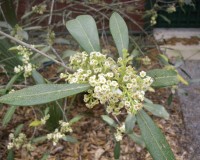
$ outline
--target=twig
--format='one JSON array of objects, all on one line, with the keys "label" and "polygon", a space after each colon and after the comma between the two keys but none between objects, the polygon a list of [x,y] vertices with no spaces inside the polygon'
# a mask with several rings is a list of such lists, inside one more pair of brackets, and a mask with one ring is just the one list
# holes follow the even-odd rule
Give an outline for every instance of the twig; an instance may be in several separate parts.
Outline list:
[{"label": "twig", "polygon": [[35,48],[31,45],[26,43],[11,36],[1,31],[0,30],[0,35],[2,35],[20,44],[32,50],[33,51],[34,51],[46,57],[56,63],[62,66],[67,69],[68,72],[73,72],[73,70],[72,69],[68,67],[64,64],[54,59],[50,56],[39,50]]},{"label": "twig", "polygon": [[64,66],[65,64],[65,63],[58,53],[57,52],[51,45],[50,47],[51,49],[56,56],[63,64]]},{"label": "twig", "polygon": [[54,4],[54,0],[52,0],[50,12],[49,18],[48,25],[50,25],[52,20],[52,16]]}]

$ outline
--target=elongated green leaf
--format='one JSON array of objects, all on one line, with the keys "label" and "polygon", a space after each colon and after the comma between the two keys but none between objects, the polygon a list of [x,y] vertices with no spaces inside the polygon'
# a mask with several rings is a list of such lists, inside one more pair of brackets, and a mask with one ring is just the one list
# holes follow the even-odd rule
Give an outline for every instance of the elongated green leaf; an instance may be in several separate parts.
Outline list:
[{"label": "elongated green leaf", "polygon": [[32,72],[32,76],[36,83],[37,84],[45,84],[45,81],[43,77],[38,71],[34,70]]},{"label": "elongated green leaf", "polygon": [[78,115],[76,116],[69,121],[69,123],[70,123],[72,124],[77,122],[82,118],[84,117],[82,115]]},{"label": "elongated green leaf", "polygon": [[164,107],[164,106],[158,104],[144,103],[144,108],[153,114],[153,115],[167,119],[169,119],[169,114]]},{"label": "elongated green leaf", "polygon": [[169,24],[171,24],[171,20],[164,15],[160,14],[158,14],[161,18]]},{"label": "elongated green leaf", "polygon": [[97,29],[96,24],[92,16],[88,15],[82,15],[80,16],[79,16],[75,19],[71,20],[66,23],[66,26],[68,30],[73,37],[80,45],[85,51],[89,53],[93,51],[100,51],[100,46],[98,33]]},{"label": "elongated green leaf", "polygon": [[171,93],[168,98],[167,100],[167,104],[169,107],[172,103],[173,99],[173,94]]},{"label": "elongated green leaf", "polygon": [[136,119],[135,115],[130,114],[126,117],[125,124],[125,129],[126,133],[132,133],[133,131],[133,129],[135,125]]},{"label": "elongated green leaf", "polygon": [[5,88],[6,90],[10,90],[12,87],[15,81],[18,79],[21,74],[22,73],[17,73],[19,74],[15,74],[7,84]]},{"label": "elongated green leaf", "polygon": [[5,1],[1,1],[1,9],[5,17],[7,22],[13,27],[17,24],[17,17],[15,11],[14,1],[12,0],[7,0]]},{"label": "elongated green leaf", "polygon": [[62,54],[62,59],[68,58],[69,57],[77,53],[77,51],[69,50],[65,50]]},{"label": "elongated green leaf", "polygon": [[7,160],[14,160],[14,154],[13,149],[12,149],[8,151]]},{"label": "elongated green leaf", "polygon": [[101,115],[101,117],[106,123],[115,128],[117,127],[117,125],[113,119],[106,115]]},{"label": "elongated green leaf", "polygon": [[32,143],[40,143],[44,142],[47,138],[47,136],[39,136],[41,137],[37,137],[33,139],[32,138]]},{"label": "elongated green leaf", "polygon": [[19,124],[16,128],[14,132],[14,135],[16,136],[20,135],[18,134],[21,133],[22,127],[23,129],[24,124]]},{"label": "elongated green leaf", "polygon": [[69,96],[88,90],[90,87],[90,85],[88,84],[40,84],[20,90],[0,97],[0,103],[4,103],[12,105],[24,106],[33,105],[42,104],[50,102]]},{"label": "elongated green leaf", "polygon": [[136,115],[137,121],[140,129],[147,148],[154,160],[175,160],[175,158],[172,151],[171,151],[170,147],[161,131],[160,130],[155,124],[149,116],[142,110],[140,110]]},{"label": "elongated green leaf", "polygon": [[115,43],[120,57],[124,56],[123,55],[122,49],[123,51],[123,49],[127,49],[128,50],[129,41],[128,30],[127,26],[124,20],[118,13],[114,12],[110,18],[109,24],[111,33]]},{"label": "elongated green leaf", "polygon": [[153,78],[154,80],[153,84],[151,85],[154,87],[166,87],[170,86],[177,85],[179,81],[177,77],[177,72],[173,70],[159,69],[154,69],[149,71],[148,70],[147,75]]},{"label": "elongated green leaf", "polygon": [[7,111],[4,117],[2,122],[3,126],[6,126],[10,121],[11,120],[14,113],[17,107],[18,106],[11,106]]},{"label": "elongated green leaf", "polygon": [[139,145],[144,148],[146,146],[144,141],[142,137],[141,136],[136,134],[137,133],[131,132],[133,133],[127,135],[133,140],[133,141]]},{"label": "elongated green leaf", "polygon": [[120,156],[120,142],[116,142],[114,149],[114,156],[115,160],[119,160]]},{"label": "elongated green leaf", "polygon": [[77,143],[79,141],[77,139],[71,136],[68,136],[68,135],[62,138],[64,141],[65,141],[73,143]]}]

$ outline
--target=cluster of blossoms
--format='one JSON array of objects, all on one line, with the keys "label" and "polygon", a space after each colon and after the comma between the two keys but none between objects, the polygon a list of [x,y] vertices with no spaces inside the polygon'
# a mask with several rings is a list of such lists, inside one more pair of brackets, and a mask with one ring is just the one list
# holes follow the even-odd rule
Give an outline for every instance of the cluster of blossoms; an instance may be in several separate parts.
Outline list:
[{"label": "cluster of blossoms", "polygon": [[151,60],[148,56],[144,56],[146,57],[142,58],[142,64],[146,65],[150,65],[151,64]]},{"label": "cluster of blossoms", "polygon": [[166,10],[166,12],[171,13],[172,13],[176,12],[176,8],[175,5],[173,5],[169,6]]},{"label": "cluster of blossoms", "polygon": [[53,133],[47,134],[47,138],[48,140],[52,140],[54,146],[57,145],[58,141],[66,136],[65,135],[65,134],[70,132],[71,133],[73,131],[70,125],[70,123],[62,121],[59,121],[60,127],[59,129],[55,129],[55,131]]},{"label": "cluster of blossoms", "polygon": [[14,26],[11,32],[11,35],[17,39],[21,40],[25,39],[26,41],[28,39],[28,35],[26,31],[24,31],[22,27],[17,24],[16,23],[15,28]]},{"label": "cluster of blossoms", "polygon": [[116,141],[121,141],[123,137],[123,133],[125,133],[125,124],[124,123],[119,127],[117,127],[117,132],[114,134]]},{"label": "cluster of blossoms", "polygon": [[55,32],[51,30],[48,30],[46,40],[49,45],[53,45],[53,44],[55,40]]},{"label": "cluster of blossoms", "polygon": [[43,5],[37,5],[33,7],[32,6],[32,11],[35,13],[42,14],[46,11],[47,5],[45,4],[41,4]]},{"label": "cluster of blossoms", "polygon": [[49,114],[45,115],[42,119],[41,117],[41,121],[40,119],[42,125],[45,125],[47,120],[50,118],[50,115]]},{"label": "cluster of blossoms", "polygon": [[33,146],[29,143],[27,142],[27,138],[25,134],[24,133],[20,133],[18,137],[15,137],[13,133],[12,132],[9,136],[9,141],[10,141],[7,146],[8,150],[9,149],[17,148],[15,149],[25,148],[29,151],[30,151],[34,150],[34,146]]},{"label": "cluster of blossoms", "polygon": [[70,66],[74,69],[78,71],[72,74],[67,73],[65,74],[61,73],[60,77],[65,79],[68,83],[89,83],[92,88],[87,91],[89,93],[84,95],[84,103],[85,101],[88,108],[92,108],[98,104],[102,104],[107,106],[106,108],[107,112],[118,116],[121,112],[122,108],[125,108],[128,113],[135,114],[138,110],[142,108],[142,102],[144,99],[145,92],[150,89],[150,85],[152,84],[153,80],[150,76],[146,76],[146,72],[142,71],[138,75],[136,71],[129,63],[133,59],[129,55],[125,49],[124,51],[123,58],[118,58],[118,61],[116,63],[111,57],[107,57],[99,52],[92,52],[88,54],[84,52],[76,54],[70,57]]},{"label": "cluster of blossoms", "polygon": [[152,26],[156,25],[157,21],[156,23],[156,20],[158,16],[157,12],[155,11],[153,11],[151,18],[150,23]]},{"label": "cluster of blossoms", "polygon": [[15,66],[14,71],[15,73],[24,72],[24,77],[26,77],[30,76],[33,69],[34,69],[34,64],[33,66],[30,62],[30,57],[33,53],[28,49],[27,48],[20,45],[17,47],[18,53],[19,56],[20,54],[23,65],[21,65]]}]

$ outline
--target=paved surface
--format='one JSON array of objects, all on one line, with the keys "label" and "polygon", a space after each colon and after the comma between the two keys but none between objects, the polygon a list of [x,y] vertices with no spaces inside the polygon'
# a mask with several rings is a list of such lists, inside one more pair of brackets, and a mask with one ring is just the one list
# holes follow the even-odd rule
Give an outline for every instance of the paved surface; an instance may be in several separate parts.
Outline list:
[{"label": "paved surface", "polygon": [[[180,67],[186,71],[190,76],[192,80],[197,82],[193,83],[189,83],[191,84],[188,86],[180,85],[180,89],[178,91],[178,95],[179,97],[182,110],[187,134],[191,137],[191,142],[188,143],[195,149],[194,154],[190,155],[190,159],[188,160],[200,160],[200,44],[194,45],[185,46],[181,44],[177,43],[176,45],[165,45],[161,46],[162,51],[169,57],[176,57],[176,56],[184,58],[184,62]],[[181,38],[189,38],[193,36],[197,36],[200,37],[200,29],[157,29],[153,32],[155,37],[159,42],[159,40],[166,39],[174,37]],[[182,73],[183,76],[188,78],[183,72]]]},{"label": "paved surface", "polygon": [[189,60],[191,61],[185,61],[185,63],[180,67],[182,68],[190,75],[193,80],[199,80],[199,82],[192,83],[188,86],[181,85],[179,90],[178,91],[178,95],[180,100],[182,112],[183,112],[184,121],[187,134],[190,136],[191,140],[192,141],[188,143],[194,148],[194,155],[191,155],[190,160],[200,160],[200,61],[195,61]]}]

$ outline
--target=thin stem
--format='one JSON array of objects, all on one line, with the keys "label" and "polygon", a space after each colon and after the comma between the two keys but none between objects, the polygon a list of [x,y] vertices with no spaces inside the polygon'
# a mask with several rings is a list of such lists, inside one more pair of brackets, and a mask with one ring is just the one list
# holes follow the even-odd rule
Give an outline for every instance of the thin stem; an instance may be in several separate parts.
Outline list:
[{"label": "thin stem", "polygon": [[49,21],[48,20],[48,25],[50,25],[52,20],[52,16],[54,4],[54,2],[56,1],[52,0],[50,12]]},{"label": "thin stem", "polygon": [[57,52],[51,45],[50,47],[51,49],[56,56],[62,63],[64,66],[65,64],[65,63],[58,53]]},{"label": "thin stem", "polygon": [[63,118],[66,122],[67,120],[67,116],[66,118],[65,112],[61,106],[58,102],[57,100],[56,103],[59,107],[61,110],[63,114]]},{"label": "thin stem", "polygon": [[0,35],[2,35],[20,44],[38,53],[46,57],[56,63],[62,66],[67,69],[68,72],[73,72],[73,70],[72,69],[68,67],[64,64],[54,59],[50,56],[39,50],[35,48],[31,45],[26,43],[11,36],[1,31],[0,30]]}]

